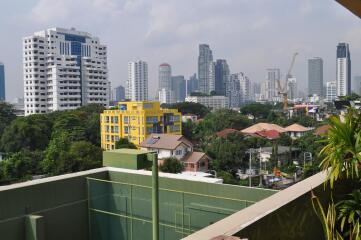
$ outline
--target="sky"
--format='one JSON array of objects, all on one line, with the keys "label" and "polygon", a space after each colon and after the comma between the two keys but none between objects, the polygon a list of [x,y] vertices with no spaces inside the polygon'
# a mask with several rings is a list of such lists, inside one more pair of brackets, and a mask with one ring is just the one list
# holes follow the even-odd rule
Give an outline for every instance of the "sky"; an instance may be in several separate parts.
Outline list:
[{"label": "sky", "polygon": [[226,59],[230,67],[231,73],[243,72],[254,82],[259,82],[265,79],[267,68],[278,67],[285,76],[294,52],[299,52],[294,66],[293,75],[297,78],[298,89],[306,92],[307,84],[307,59],[316,56],[324,59],[324,83],[335,80],[336,47],[339,42],[346,42],[350,44],[352,67],[352,75],[361,75],[361,20],[340,5],[336,1],[324,0],[173,0],[63,0],[59,1],[49,0],[0,0],[0,62],[4,62],[6,70],[6,92],[8,101],[23,95],[22,65],[22,38],[35,32],[52,27],[75,28],[81,31],[86,31],[100,38],[101,43],[108,45],[108,60],[109,78],[113,87],[125,84],[127,76],[127,65],[128,61],[143,60],[148,62],[150,96],[155,96],[158,80],[158,65],[164,62],[171,64],[173,75],[183,75],[187,78],[197,71],[198,45],[202,43],[208,43],[213,51],[213,59]]}]

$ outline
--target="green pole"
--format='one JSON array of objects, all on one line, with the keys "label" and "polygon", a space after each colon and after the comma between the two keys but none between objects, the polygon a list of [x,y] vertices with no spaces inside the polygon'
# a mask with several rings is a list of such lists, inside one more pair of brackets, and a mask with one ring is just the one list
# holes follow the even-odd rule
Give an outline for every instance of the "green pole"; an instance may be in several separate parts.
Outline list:
[{"label": "green pole", "polygon": [[153,240],[159,240],[159,195],[158,174],[158,158],[156,153],[151,153],[150,155],[150,159],[148,160],[152,160],[153,163],[152,168],[152,215],[153,235]]}]

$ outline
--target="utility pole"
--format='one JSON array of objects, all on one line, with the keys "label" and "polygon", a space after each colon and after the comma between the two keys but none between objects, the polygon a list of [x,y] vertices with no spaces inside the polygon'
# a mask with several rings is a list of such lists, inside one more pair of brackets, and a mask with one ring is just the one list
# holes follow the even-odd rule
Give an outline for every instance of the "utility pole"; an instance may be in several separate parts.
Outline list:
[{"label": "utility pole", "polygon": [[252,176],[251,172],[252,174],[251,169],[252,169],[251,167],[252,153],[252,149],[250,149],[249,152],[249,187],[252,187]]},{"label": "utility pole", "polygon": [[153,240],[159,240],[159,199],[158,170],[158,157],[157,153],[149,153],[148,158],[148,160],[152,160],[152,225],[153,229],[152,233],[153,237]]}]

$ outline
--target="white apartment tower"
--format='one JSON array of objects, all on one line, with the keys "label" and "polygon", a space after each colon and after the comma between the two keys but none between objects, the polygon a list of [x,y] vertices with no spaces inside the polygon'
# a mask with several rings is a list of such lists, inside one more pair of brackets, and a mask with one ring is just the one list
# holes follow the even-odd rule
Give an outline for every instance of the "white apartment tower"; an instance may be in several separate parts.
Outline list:
[{"label": "white apartment tower", "polygon": [[133,101],[147,101],[148,99],[148,67],[147,62],[139,60],[140,61],[133,62],[129,62],[128,65],[128,79],[126,85],[126,99]]},{"label": "white apartment tower", "polygon": [[76,31],[75,29],[52,28],[35,33],[23,39],[23,67],[24,89],[24,105],[25,115],[40,113],[45,113],[58,110],[65,110],[74,109],[87,104],[94,103],[101,104],[105,106],[109,105],[109,91],[110,84],[108,80],[107,57],[107,50],[106,46],[101,44],[98,38],[93,36],[86,32]]},{"label": "white apartment tower", "polygon": [[337,95],[337,86],[336,81],[330,81],[332,82],[327,82],[326,87],[326,101],[328,102],[332,102],[336,99]]},{"label": "white apartment tower", "polygon": [[345,43],[339,43],[337,47],[336,69],[336,80],[337,92],[337,96],[345,96],[351,94],[351,61],[350,57],[349,44]]}]

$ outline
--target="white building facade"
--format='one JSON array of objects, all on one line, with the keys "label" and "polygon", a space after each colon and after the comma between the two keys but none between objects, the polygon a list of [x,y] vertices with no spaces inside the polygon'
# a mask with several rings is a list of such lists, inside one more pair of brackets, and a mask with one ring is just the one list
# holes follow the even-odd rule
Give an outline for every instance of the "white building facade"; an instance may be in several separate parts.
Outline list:
[{"label": "white building facade", "polygon": [[24,90],[24,105],[25,115],[50,112],[60,110],[68,110],[77,108],[92,103],[103,104],[105,107],[109,105],[110,95],[110,84],[108,80],[107,57],[107,47],[101,44],[98,38],[93,36],[86,32],[76,31],[75,29],[52,28],[35,33],[23,39],[23,68]]},{"label": "white building facade", "polygon": [[184,100],[187,102],[199,103],[209,108],[213,111],[220,109],[229,108],[229,98],[225,96],[189,96]]},{"label": "white building facade", "polygon": [[329,102],[333,102],[337,97],[337,90],[336,81],[330,81],[332,82],[327,82],[326,85],[326,101]]},{"label": "white building facade", "polygon": [[337,47],[336,71],[336,73],[337,96],[345,96],[351,94],[351,61],[350,57],[349,44],[345,43],[339,43]]},{"label": "white building facade", "polygon": [[129,62],[128,65],[128,77],[126,85],[126,89],[125,96],[126,94],[126,99],[133,101],[147,101],[148,99],[148,66],[147,62],[143,61],[139,60],[141,61],[133,62]]}]

